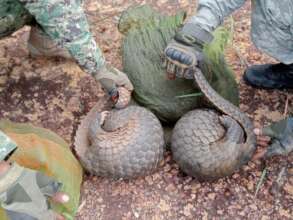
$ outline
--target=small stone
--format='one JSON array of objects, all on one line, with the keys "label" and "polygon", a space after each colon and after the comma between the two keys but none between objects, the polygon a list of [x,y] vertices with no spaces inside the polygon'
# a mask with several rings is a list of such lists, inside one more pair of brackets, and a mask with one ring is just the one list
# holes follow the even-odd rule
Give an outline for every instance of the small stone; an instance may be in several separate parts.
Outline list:
[{"label": "small stone", "polygon": [[159,205],[160,210],[163,212],[169,211],[170,210],[170,206],[166,201],[161,199]]},{"label": "small stone", "polygon": [[284,187],[284,189],[288,194],[293,195],[293,185],[291,185],[287,183],[286,183]]},{"label": "small stone", "polygon": [[184,207],[183,214],[187,217],[191,216],[193,214],[191,212],[193,208],[192,204],[189,203]]},{"label": "small stone", "polygon": [[174,192],[176,190],[176,186],[175,188],[174,184],[170,184],[166,187],[166,191],[169,192]]},{"label": "small stone", "polygon": [[258,209],[256,205],[254,204],[253,204],[249,206],[251,209],[256,211]]},{"label": "small stone", "polygon": [[209,193],[208,196],[208,198],[214,200],[216,198],[216,194],[214,193]]},{"label": "small stone", "polygon": [[133,213],[136,218],[139,218],[139,213],[134,211]]},{"label": "small stone", "polygon": [[240,216],[245,216],[246,215],[244,211],[242,211],[238,213]]},{"label": "small stone", "polygon": [[224,211],[222,210],[217,210],[217,214],[219,215],[223,215],[224,213]]},{"label": "small stone", "polygon": [[284,217],[286,217],[290,219],[291,219],[292,216],[290,214],[288,210],[281,208],[279,211],[280,215]]},{"label": "small stone", "polygon": [[183,187],[184,191],[190,190],[191,189],[190,185],[186,185]]},{"label": "small stone", "polygon": [[254,183],[251,181],[250,180],[247,184],[247,186],[248,190],[253,191],[254,189]]},{"label": "small stone", "polygon": [[198,192],[196,191],[201,188],[201,184],[199,183],[195,183],[197,184],[192,184],[191,188],[193,193],[194,193]]},{"label": "small stone", "polygon": [[151,185],[153,184],[153,180],[151,176],[146,176],[145,179],[148,184]]}]

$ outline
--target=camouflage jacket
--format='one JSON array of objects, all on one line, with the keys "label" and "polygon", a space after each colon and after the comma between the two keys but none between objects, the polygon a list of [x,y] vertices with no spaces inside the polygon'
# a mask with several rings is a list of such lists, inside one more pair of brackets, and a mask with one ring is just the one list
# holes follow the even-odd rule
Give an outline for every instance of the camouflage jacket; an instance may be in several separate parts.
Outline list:
[{"label": "camouflage jacket", "polygon": [[[104,65],[105,60],[90,31],[86,16],[82,8],[80,0],[33,0],[35,1],[27,0],[0,0],[0,37],[8,34],[12,32],[23,25],[25,21],[30,23],[33,17],[36,22],[49,37],[59,45],[66,48],[84,71],[92,75],[96,75],[98,71]],[[13,22],[18,19],[18,23]]]},{"label": "camouflage jacket", "polygon": [[[254,44],[262,51],[282,62],[286,64],[290,64],[293,63],[293,0],[251,0],[252,4],[252,29],[251,34]],[[207,31],[211,32],[222,23],[224,18],[243,5],[247,0],[199,0],[199,6],[197,10],[197,14],[190,19],[187,23],[195,23]]]}]

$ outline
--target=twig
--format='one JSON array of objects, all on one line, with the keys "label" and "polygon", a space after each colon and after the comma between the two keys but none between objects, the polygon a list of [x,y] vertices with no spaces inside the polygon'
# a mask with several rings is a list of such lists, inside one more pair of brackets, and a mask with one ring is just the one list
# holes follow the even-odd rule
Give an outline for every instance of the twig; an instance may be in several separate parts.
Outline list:
[{"label": "twig", "polygon": [[287,99],[286,100],[285,107],[284,111],[283,116],[287,116],[288,112],[289,96],[287,93]]},{"label": "twig", "polygon": [[259,181],[257,185],[256,190],[254,196],[255,199],[260,189],[262,184],[263,184],[267,171],[267,169],[266,167],[263,171]]},{"label": "twig", "polygon": [[68,213],[64,212],[62,214],[66,219],[70,220],[74,220],[73,216]]},{"label": "twig", "polygon": [[282,168],[279,174],[278,175],[277,180],[276,181],[279,186],[281,185],[282,179],[285,173],[286,169],[286,167],[282,167]]},{"label": "twig", "polygon": [[177,96],[174,97],[178,98],[182,98],[195,97],[201,96],[204,94],[200,93],[194,93],[190,94]]},{"label": "twig", "polygon": [[234,45],[232,46],[235,52],[239,59],[242,66],[246,68],[250,65],[249,64],[247,60],[241,53],[239,49],[239,48]]},{"label": "twig", "polygon": [[283,166],[285,167],[282,167],[279,173],[277,178],[273,184],[272,185],[271,191],[277,198],[279,195],[281,186],[284,184],[284,177],[286,173],[286,170],[287,166]]},{"label": "twig", "polygon": [[83,200],[81,204],[78,208],[77,213],[80,213],[84,206],[85,206],[86,202],[86,200],[84,200],[84,202]]},{"label": "twig", "polygon": [[235,45],[233,41],[234,37],[235,29],[235,21],[233,17],[234,16],[230,16],[230,32],[232,35],[231,44],[232,42],[232,47],[234,50],[240,61],[241,65],[242,66],[246,68],[250,65],[249,64],[246,58],[244,57],[243,56],[240,51],[238,47]]}]

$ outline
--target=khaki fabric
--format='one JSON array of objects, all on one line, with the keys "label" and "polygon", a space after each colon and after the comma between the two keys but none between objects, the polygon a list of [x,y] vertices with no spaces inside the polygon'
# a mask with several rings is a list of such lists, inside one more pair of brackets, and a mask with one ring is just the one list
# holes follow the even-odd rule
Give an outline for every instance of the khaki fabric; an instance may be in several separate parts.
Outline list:
[{"label": "khaki fabric", "polygon": [[[70,202],[63,204],[57,204],[50,202],[50,205],[54,211],[64,215],[68,219],[73,219],[78,208],[80,195],[80,187],[82,179],[82,169],[79,163],[72,153],[67,143],[60,137],[54,133],[46,129],[33,126],[31,124],[15,123],[4,120],[0,120],[0,129],[16,143],[18,147],[10,159],[11,162],[15,162],[21,166],[33,170],[39,171],[50,179],[53,179],[62,184],[60,191],[64,192],[70,196]],[[8,220],[7,216],[0,210],[0,220]],[[45,187],[45,189],[49,191],[42,191],[50,194],[52,188]]]},{"label": "khaki fabric", "polygon": [[[55,220],[55,215],[52,210],[51,210],[47,201],[47,197],[51,196],[57,192],[60,188],[62,184],[55,181],[54,179],[47,176],[34,170],[24,168],[14,163],[8,171],[4,175],[0,177],[0,199],[2,208],[8,211],[16,212],[30,216],[36,219],[43,220]],[[17,220],[16,218],[11,220]]]}]

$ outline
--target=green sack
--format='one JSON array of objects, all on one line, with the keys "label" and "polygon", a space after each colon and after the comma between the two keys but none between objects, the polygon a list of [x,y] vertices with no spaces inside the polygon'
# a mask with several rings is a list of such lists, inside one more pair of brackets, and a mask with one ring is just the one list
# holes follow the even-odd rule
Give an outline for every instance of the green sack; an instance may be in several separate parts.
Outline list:
[{"label": "green sack", "polygon": [[19,29],[25,25],[31,22],[32,22],[33,18],[32,17],[29,13],[22,5],[19,1],[15,0],[1,0],[0,3],[0,38],[8,35]]},{"label": "green sack", "polygon": [[[167,44],[172,38],[185,19],[187,13],[181,12],[174,16],[165,16],[160,14],[147,5],[127,9],[121,16],[118,28],[121,33],[125,35],[122,47],[122,53],[124,70],[134,85],[134,98],[139,104],[151,109],[163,122],[174,122],[187,112],[195,108],[203,106],[203,97],[196,88],[192,80],[180,79],[172,80],[168,80],[166,76],[166,71],[162,68],[161,63],[163,52]],[[208,46],[204,48],[205,62],[202,70],[214,89],[218,91],[225,98],[237,105],[239,99],[237,86],[232,73],[226,64],[223,53],[225,47],[229,39],[229,33],[222,28],[216,31],[214,35],[214,41]],[[190,98],[189,94],[193,94]]]},{"label": "green sack", "polygon": [[[0,120],[0,129],[18,144],[18,148],[12,156],[11,160],[16,162],[20,165],[25,167],[43,172],[47,175],[52,177],[63,184],[61,191],[67,193],[70,198],[69,202],[61,205],[59,204],[51,204],[54,210],[64,215],[69,220],[73,220],[78,208],[80,196],[80,188],[82,180],[82,169],[79,163],[72,153],[67,143],[60,137],[47,129],[35,127],[29,124],[14,123],[4,120]],[[0,207],[0,220],[6,220],[7,218],[5,212]]]}]

